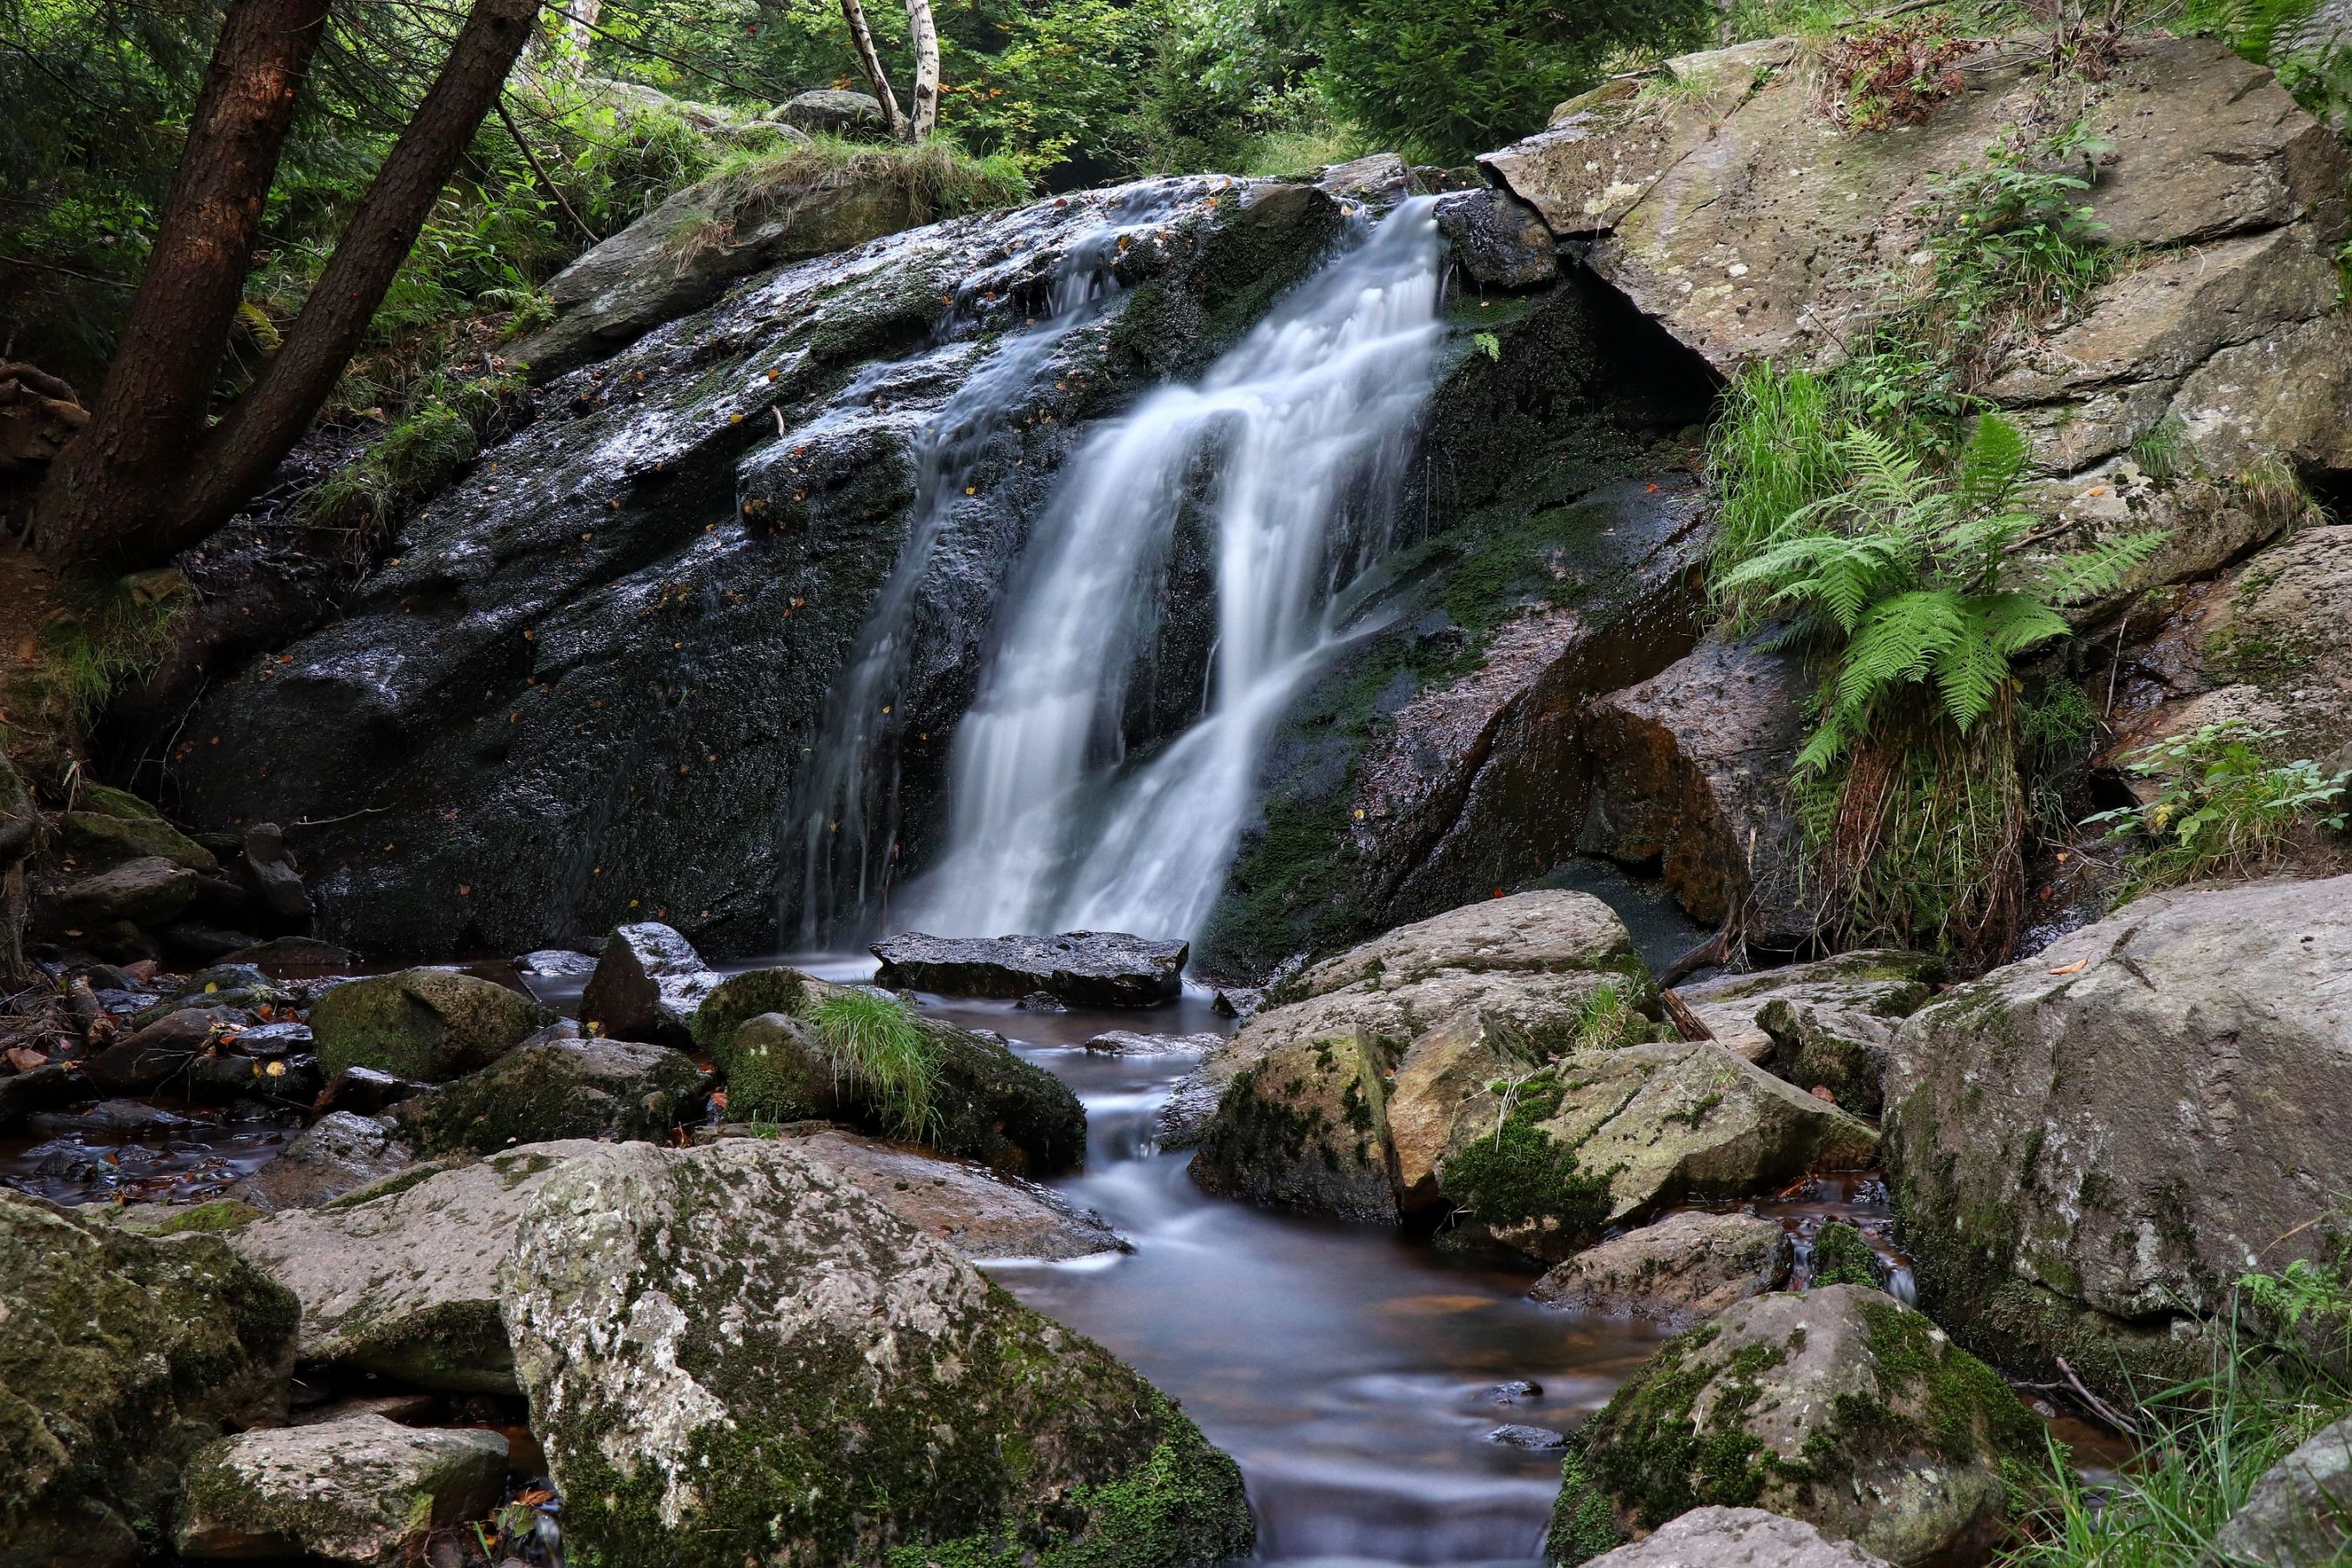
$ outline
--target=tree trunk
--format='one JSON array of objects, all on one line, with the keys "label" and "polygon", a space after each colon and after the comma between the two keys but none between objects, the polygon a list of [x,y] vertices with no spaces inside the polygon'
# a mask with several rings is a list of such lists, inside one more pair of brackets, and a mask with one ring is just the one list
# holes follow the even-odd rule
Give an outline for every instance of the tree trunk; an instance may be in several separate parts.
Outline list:
[{"label": "tree trunk", "polygon": [[185,478],[189,458],[201,439],[215,378],[240,306],[257,227],[310,59],[325,28],[329,0],[232,0],[204,83],[142,282],[89,425],[55,462],[35,505],[30,539],[53,561],[111,553],[135,539]]},{"label": "tree trunk", "polygon": [[905,0],[917,61],[909,132],[910,139],[918,144],[929,139],[936,130],[940,84],[940,58],[939,40],[929,0]]},{"label": "tree trunk", "polygon": [[362,339],[381,301],[532,32],[540,0],[477,0],[446,62],[383,163],[279,349],[250,393],[235,407],[198,454],[193,488],[150,540],[150,553],[160,559],[201,540],[253,494],[315,417]]},{"label": "tree trunk", "polygon": [[841,0],[842,9],[861,68],[880,105],[887,132],[894,140],[903,140],[907,133],[906,122],[880,59],[860,0]]}]

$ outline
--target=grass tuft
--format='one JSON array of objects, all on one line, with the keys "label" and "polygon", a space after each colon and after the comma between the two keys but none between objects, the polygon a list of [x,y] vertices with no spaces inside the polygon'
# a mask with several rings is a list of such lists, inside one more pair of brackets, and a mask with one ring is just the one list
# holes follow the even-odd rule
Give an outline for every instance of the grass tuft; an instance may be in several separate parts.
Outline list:
[{"label": "grass tuft", "polygon": [[835,990],[805,1008],[801,1016],[816,1030],[837,1081],[845,1088],[855,1086],[869,1099],[887,1128],[896,1136],[923,1142],[935,1133],[940,1117],[935,1102],[940,1076],[936,1050],[911,1006],[899,1000],[865,988]]}]

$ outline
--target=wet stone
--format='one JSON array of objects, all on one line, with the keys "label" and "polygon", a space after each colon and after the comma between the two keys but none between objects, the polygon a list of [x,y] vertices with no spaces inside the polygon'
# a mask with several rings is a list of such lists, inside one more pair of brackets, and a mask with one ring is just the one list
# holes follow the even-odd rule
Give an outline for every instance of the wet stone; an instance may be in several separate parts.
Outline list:
[{"label": "wet stone", "polygon": [[958,996],[1026,996],[1040,990],[1072,1006],[1148,1006],[1174,997],[1181,989],[1181,974],[1190,951],[1186,942],[1152,940],[1127,933],[1078,931],[1049,936],[1012,936],[986,939],[945,938],[913,932],[898,935],[871,948],[882,965],[879,984]]},{"label": "wet stone", "polygon": [[1547,1450],[1565,1447],[1567,1441],[1565,1435],[1555,1430],[1525,1425],[1510,1424],[1496,1427],[1486,1436],[1488,1442],[1527,1450]]}]

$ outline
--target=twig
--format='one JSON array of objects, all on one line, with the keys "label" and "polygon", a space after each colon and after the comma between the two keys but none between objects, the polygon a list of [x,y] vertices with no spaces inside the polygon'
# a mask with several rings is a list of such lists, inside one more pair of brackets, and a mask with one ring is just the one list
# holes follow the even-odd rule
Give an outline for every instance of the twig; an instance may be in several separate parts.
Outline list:
[{"label": "twig", "polygon": [[599,242],[599,237],[574,209],[562,190],[548,174],[509,112],[502,94],[495,105],[498,115],[514,143],[541,184],[592,246]]},{"label": "twig", "polygon": [[2138,1436],[2138,1428],[2136,1423],[2115,1410],[2087,1389],[2064,1357],[2055,1357],[2055,1363],[2074,1394],[2087,1409],[2117,1432],[2135,1436]]},{"label": "twig", "polygon": [[136,284],[82,272],[69,268],[21,257],[0,257],[0,266],[17,266],[53,272],[82,280],[126,289],[136,289]]},{"label": "twig", "polygon": [[336,824],[365,816],[382,814],[393,808],[387,806],[364,808],[335,817],[321,819],[302,819],[287,824],[289,829],[316,827]]},{"label": "twig", "polygon": [[1717,1039],[1712,1031],[1674,989],[1665,989],[1661,992],[1661,1007],[1686,1042]]}]

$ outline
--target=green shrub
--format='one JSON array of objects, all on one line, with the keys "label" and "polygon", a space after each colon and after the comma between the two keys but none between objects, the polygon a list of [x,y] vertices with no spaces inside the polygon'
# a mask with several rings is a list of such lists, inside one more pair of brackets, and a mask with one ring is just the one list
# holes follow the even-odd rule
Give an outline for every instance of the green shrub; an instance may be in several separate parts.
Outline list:
[{"label": "green shrub", "polygon": [[2271,753],[2278,734],[2238,721],[2223,721],[2159,741],[2137,752],[2126,765],[2131,774],[2158,783],[2155,800],[2096,814],[2084,825],[2105,825],[2117,839],[2147,841],[2131,860],[2136,889],[2171,886],[2211,877],[2252,875],[2276,862],[2299,830],[2314,825],[2339,834],[2347,827],[2347,790],[2352,773],[2328,771],[2308,759],[2277,762]]}]

